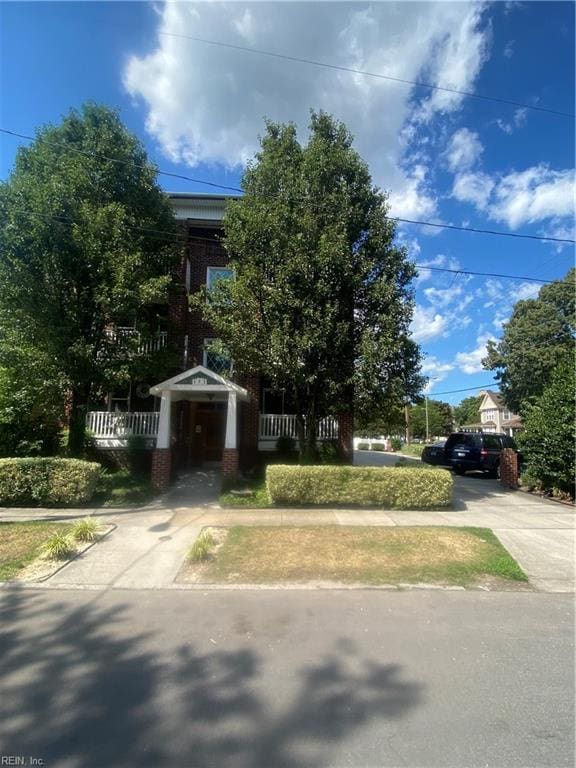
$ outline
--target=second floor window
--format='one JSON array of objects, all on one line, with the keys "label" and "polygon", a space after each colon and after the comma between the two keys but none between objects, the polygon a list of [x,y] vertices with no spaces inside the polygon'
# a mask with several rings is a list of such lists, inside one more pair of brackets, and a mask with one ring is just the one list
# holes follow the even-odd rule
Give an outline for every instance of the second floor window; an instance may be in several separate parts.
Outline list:
[{"label": "second floor window", "polygon": [[233,362],[223,345],[216,339],[210,338],[204,339],[203,365],[210,370],[224,377],[228,377],[232,374],[233,368]]},{"label": "second floor window", "polygon": [[232,269],[224,267],[207,267],[206,286],[209,295],[214,289],[219,282],[231,279],[234,273]]}]

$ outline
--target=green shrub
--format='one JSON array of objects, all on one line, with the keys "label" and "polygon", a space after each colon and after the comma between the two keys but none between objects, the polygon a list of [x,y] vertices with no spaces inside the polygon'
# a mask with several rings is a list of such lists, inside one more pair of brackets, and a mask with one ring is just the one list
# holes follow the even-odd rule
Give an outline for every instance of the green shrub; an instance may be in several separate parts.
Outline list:
[{"label": "green shrub", "polygon": [[323,464],[339,464],[341,460],[341,455],[339,445],[337,440],[326,440],[319,443],[319,449],[318,447],[320,462]]},{"label": "green shrub", "polygon": [[276,442],[276,449],[279,453],[284,454],[289,454],[293,453],[296,449],[296,441],[294,438],[287,435],[281,435]]},{"label": "green shrub", "polygon": [[69,558],[73,554],[74,550],[71,540],[67,535],[60,533],[54,533],[47,542],[44,547],[44,553],[47,558],[53,560],[64,560]]},{"label": "green shrub", "polygon": [[11,458],[9,459],[0,459],[0,505],[26,505],[37,506],[72,505],[84,503],[90,500],[94,492],[101,470],[101,465],[76,459],[52,458]]},{"label": "green shrub", "polygon": [[370,446],[370,444],[366,442],[362,442],[357,444],[357,450],[369,450]]},{"label": "green shrub", "polygon": [[420,457],[425,446],[422,444],[418,444],[412,443],[410,444],[406,444],[401,447],[401,452],[407,455],[416,457]]},{"label": "green shrub", "polygon": [[127,452],[128,464],[131,474],[135,477],[141,478],[149,475],[151,466],[151,451],[148,449],[145,437],[130,435],[127,441]]},{"label": "green shrub", "polygon": [[208,560],[210,558],[211,550],[214,546],[216,542],[210,533],[205,532],[201,534],[191,547],[188,553],[188,560],[191,562],[200,562]]},{"label": "green shrub", "polygon": [[451,505],[453,480],[451,474],[447,470],[433,468],[425,472],[415,468],[356,467],[350,466],[317,466],[299,467],[276,465],[268,467],[266,477],[267,490],[271,500],[278,505],[337,505],[370,506],[394,509],[420,509],[444,507]]},{"label": "green shrub", "polygon": [[402,447],[402,442],[399,438],[395,437],[394,437],[392,438],[391,439],[391,447],[393,451],[400,451]]},{"label": "green shrub", "polygon": [[375,451],[380,452],[384,452],[385,450],[385,445],[381,443],[373,443],[372,446],[372,450]]},{"label": "green shrub", "polygon": [[79,520],[73,525],[72,532],[72,536],[76,541],[83,542],[91,542],[97,539],[100,527],[97,521],[90,517],[89,517]]}]

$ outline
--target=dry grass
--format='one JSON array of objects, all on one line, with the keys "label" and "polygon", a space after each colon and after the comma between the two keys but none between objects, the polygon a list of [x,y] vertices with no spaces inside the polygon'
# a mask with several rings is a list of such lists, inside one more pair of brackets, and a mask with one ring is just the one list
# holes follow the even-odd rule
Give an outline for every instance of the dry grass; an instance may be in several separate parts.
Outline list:
[{"label": "dry grass", "polygon": [[65,524],[40,521],[36,522],[16,523],[0,523],[0,581],[11,580],[31,562],[42,554],[43,546],[52,535],[65,531],[70,527]]},{"label": "dry grass", "polygon": [[365,584],[431,583],[467,586],[485,577],[526,582],[525,575],[489,529],[428,527],[392,528],[358,527],[237,527],[231,528],[211,561],[199,569],[189,565],[183,577],[206,583],[295,583],[318,582]]}]

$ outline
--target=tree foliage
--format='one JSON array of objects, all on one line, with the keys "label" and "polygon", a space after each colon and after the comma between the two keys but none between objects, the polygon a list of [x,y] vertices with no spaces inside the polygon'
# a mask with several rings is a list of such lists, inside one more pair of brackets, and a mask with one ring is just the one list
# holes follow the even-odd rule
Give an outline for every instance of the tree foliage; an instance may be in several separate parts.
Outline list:
[{"label": "tree foliage", "polygon": [[574,365],[572,360],[564,359],[556,366],[545,389],[533,404],[528,405],[524,417],[524,432],[520,434],[519,438],[526,460],[526,472],[539,480],[545,490],[557,489],[574,496],[574,481],[576,465],[575,444],[576,439],[575,428],[576,413]]},{"label": "tree foliage", "polygon": [[[87,105],[79,112],[71,111],[60,125],[41,128],[31,146],[19,150],[11,177],[0,186],[0,363],[8,368],[25,345],[41,351],[70,394],[70,450],[77,454],[83,444],[85,410],[92,396],[101,388],[127,382],[131,376],[134,358],[109,332],[112,324],[133,325],[136,319],[143,335],[156,329],[159,302],[165,301],[174,259],[174,246],[165,242],[174,230],[173,215],[168,201],[155,182],[156,172],[139,141],[124,128],[115,112],[101,106]],[[162,230],[167,234],[160,240],[151,230]]]},{"label": "tree foliage", "polygon": [[540,291],[536,299],[522,300],[516,304],[509,322],[504,325],[502,339],[497,343],[489,341],[487,357],[483,361],[484,368],[494,371],[505,403],[514,413],[520,413],[543,392],[560,358],[565,357],[574,358],[574,335],[576,330],[575,307],[575,278],[576,272],[573,268],[565,278],[545,286]]},{"label": "tree foliage", "polygon": [[[419,350],[407,335],[412,313],[411,281],[415,273],[403,249],[394,245],[395,225],[387,218],[387,197],[373,186],[368,169],[352,146],[352,137],[343,124],[323,113],[312,113],[308,144],[299,144],[295,126],[267,122],[259,153],[247,168],[243,179],[244,197],[227,204],[224,241],[236,278],[219,286],[209,304],[199,300],[206,316],[230,351],[239,370],[260,372],[278,389],[284,388],[295,402],[299,414],[306,417],[308,452],[315,452],[316,422],[323,415],[349,409],[354,399],[358,414],[370,414],[401,390],[403,399],[417,393],[423,384],[419,372]],[[304,418],[300,420],[300,440],[304,438]]]},{"label": "tree foliage", "polygon": [[[431,436],[447,436],[452,431],[453,425],[453,419],[451,406],[447,403],[428,398],[428,422],[429,428],[427,433]],[[426,438],[426,401],[411,406],[410,411],[410,423],[411,433],[415,438]]]},{"label": "tree foliage", "polygon": [[478,424],[480,421],[480,413],[479,409],[483,399],[482,395],[477,396],[472,396],[464,398],[453,410],[455,426],[459,427],[472,424]]}]

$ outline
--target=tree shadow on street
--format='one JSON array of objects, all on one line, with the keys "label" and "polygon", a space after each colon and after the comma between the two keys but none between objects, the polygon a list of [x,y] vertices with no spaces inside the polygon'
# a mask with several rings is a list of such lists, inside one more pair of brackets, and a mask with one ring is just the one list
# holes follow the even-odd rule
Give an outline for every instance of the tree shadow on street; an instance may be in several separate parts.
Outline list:
[{"label": "tree shadow on street", "polygon": [[369,721],[400,719],[421,702],[423,685],[404,679],[401,667],[364,658],[350,640],[331,641],[328,652],[283,676],[266,669],[266,661],[243,639],[238,650],[197,650],[191,642],[162,649],[156,630],[133,634],[128,607],[119,602],[112,608],[98,607],[98,596],[75,593],[72,604],[41,592],[18,590],[4,592],[0,606],[0,674],[2,680],[0,754],[41,758],[48,767],[174,766],[228,768],[295,768],[333,765],[333,750]]}]

